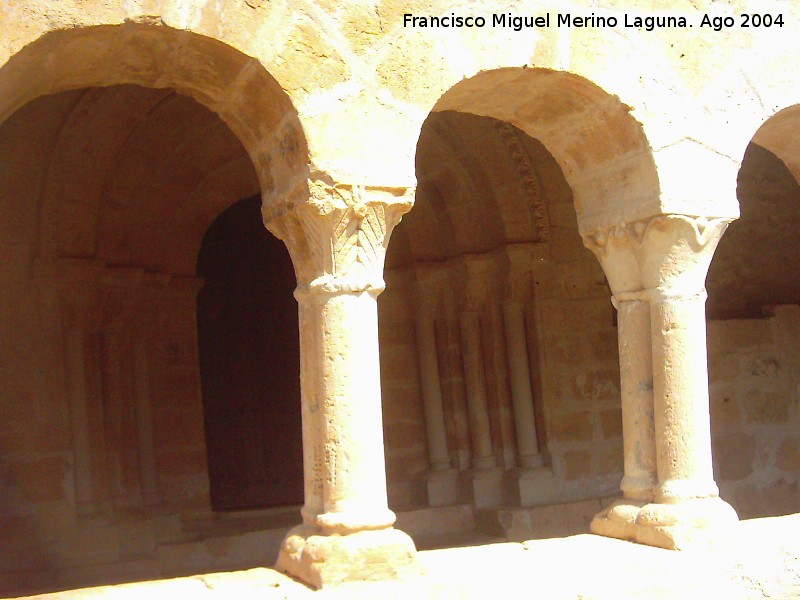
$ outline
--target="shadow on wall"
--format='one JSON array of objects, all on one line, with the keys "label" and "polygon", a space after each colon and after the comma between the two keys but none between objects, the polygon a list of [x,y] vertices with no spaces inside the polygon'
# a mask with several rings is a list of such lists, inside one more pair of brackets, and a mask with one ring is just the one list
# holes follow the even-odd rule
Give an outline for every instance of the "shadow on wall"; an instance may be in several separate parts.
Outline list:
[{"label": "shadow on wall", "polygon": [[800,245],[797,235],[800,228],[800,186],[781,159],[761,146],[751,143],[746,151],[738,179],[741,218],[732,224],[721,240],[710,269],[707,285],[709,297],[707,304],[710,393],[715,474],[722,494],[737,510],[742,518],[769,516],[800,512],[800,416],[797,403],[800,390],[800,305]]}]

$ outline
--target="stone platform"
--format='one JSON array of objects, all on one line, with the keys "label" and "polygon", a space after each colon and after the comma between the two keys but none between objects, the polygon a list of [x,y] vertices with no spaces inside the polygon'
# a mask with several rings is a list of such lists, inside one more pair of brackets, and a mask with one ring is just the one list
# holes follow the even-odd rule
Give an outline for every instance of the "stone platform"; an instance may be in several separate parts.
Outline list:
[{"label": "stone platform", "polygon": [[316,592],[270,568],[201,575],[176,579],[84,589],[44,595],[37,598],[80,600],[97,598],[120,599],[149,597],[190,599],[257,598],[261,600],[316,598],[432,598],[453,599],[514,598],[607,600],[632,598],[651,599],[767,599],[800,598],[800,514],[740,522],[713,545],[680,552],[665,550],[587,534],[517,543],[500,543],[420,552],[420,560],[427,574],[421,579],[399,583],[352,584]]}]

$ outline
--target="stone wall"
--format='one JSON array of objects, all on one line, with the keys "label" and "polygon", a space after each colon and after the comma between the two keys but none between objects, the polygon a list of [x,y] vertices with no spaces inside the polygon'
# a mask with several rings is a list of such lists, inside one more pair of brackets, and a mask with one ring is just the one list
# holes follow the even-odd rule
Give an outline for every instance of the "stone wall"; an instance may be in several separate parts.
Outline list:
[{"label": "stone wall", "polygon": [[737,510],[741,518],[786,514],[800,511],[800,448],[798,398],[800,391],[800,308],[796,304],[774,307],[772,316],[763,319],[710,321],[708,332],[710,394],[715,472],[721,493]]},{"label": "stone wall", "polygon": [[[258,188],[252,165],[234,136],[218,117],[192,100],[168,90],[148,90],[130,85],[101,89],[76,90],[37,99],[14,114],[0,129],[0,221],[2,229],[0,283],[0,408],[7,417],[0,424],[0,555],[0,589],[54,585],[61,577],[106,576],[125,572],[120,563],[139,561],[140,573],[154,573],[151,562],[156,545],[185,538],[185,523],[211,515],[198,360],[195,298],[202,282],[193,277],[199,242],[217,210]],[[206,185],[197,188],[197,173],[204,172]]]},{"label": "stone wall", "polygon": [[[548,502],[612,495],[618,485],[622,467],[622,443],[616,327],[609,289],[599,263],[581,242],[571,190],[555,160],[539,142],[514,129],[506,131],[496,120],[457,113],[445,113],[431,120],[420,141],[418,166],[420,182],[415,209],[398,227],[389,254],[388,288],[380,298],[380,316],[384,419],[389,485],[394,506],[420,502],[421,482],[428,468],[415,322],[423,309],[434,311],[439,380],[445,417],[450,464],[465,476],[475,455],[474,419],[468,406],[468,367],[464,360],[463,326],[459,319],[464,308],[479,312],[481,336],[481,379],[486,398],[492,450],[496,463],[504,469],[516,468],[518,447],[510,390],[509,366],[501,307],[515,294],[524,304],[527,349],[540,453],[557,481],[557,491],[546,498]],[[436,271],[439,284],[423,283]]]},{"label": "stone wall", "polygon": [[583,246],[578,234],[572,196],[559,171],[541,149],[534,155],[543,166],[540,170],[543,195],[546,199],[552,237],[547,259],[534,262],[533,273],[535,288],[534,294],[543,403],[549,452],[556,477],[561,483],[560,498],[564,500],[599,496],[614,493],[621,475],[622,449],[618,354],[614,310],[609,300],[610,292],[598,260]]}]

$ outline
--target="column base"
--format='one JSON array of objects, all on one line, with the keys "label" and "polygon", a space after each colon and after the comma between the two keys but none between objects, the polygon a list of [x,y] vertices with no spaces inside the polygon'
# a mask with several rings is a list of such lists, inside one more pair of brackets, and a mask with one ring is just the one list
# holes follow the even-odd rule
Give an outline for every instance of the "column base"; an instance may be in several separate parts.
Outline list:
[{"label": "column base", "polygon": [[674,550],[681,550],[694,545],[712,542],[722,534],[725,529],[738,521],[738,516],[733,508],[719,497],[709,497],[681,501],[673,504],[666,504],[626,499],[620,499],[595,516],[591,524],[592,533],[615,538],[629,540],[648,545]]},{"label": "column base", "polygon": [[317,526],[301,525],[290,530],[283,541],[275,568],[317,589],[339,584],[379,580],[398,580],[420,575],[421,568],[416,558],[416,549],[413,541],[406,533],[393,528],[360,531],[348,534],[323,534]]},{"label": "column base", "polygon": [[537,468],[520,468],[509,471],[506,475],[509,500],[512,505],[523,507],[527,507],[554,502],[558,496],[558,486],[551,469],[544,467]]},{"label": "column base", "polygon": [[428,505],[432,507],[445,506],[456,504],[459,500],[458,471],[451,468],[443,470],[431,470],[426,477],[426,483],[428,499]]},{"label": "column base", "polygon": [[498,467],[492,467],[490,468],[480,468],[469,471],[464,474],[468,501],[474,504],[478,508],[496,508],[503,505],[503,470]]}]

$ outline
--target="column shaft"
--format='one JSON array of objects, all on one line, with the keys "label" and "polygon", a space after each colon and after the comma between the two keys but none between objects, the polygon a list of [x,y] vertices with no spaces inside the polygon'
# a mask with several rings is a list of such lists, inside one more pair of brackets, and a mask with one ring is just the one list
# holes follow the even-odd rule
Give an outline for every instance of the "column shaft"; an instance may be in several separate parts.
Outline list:
[{"label": "column shaft", "polygon": [[496,461],[493,453],[484,374],[484,366],[481,345],[481,337],[479,313],[472,311],[464,311],[461,316],[462,346],[467,393],[468,409],[470,416],[470,425],[472,446],[473,468],[488,468],[496,466]]},{"label": "column shaft", "polygon": [[299,334],[300,338],[301,404],[304,481],[304,506],[300,511],[305,525],[315,525],[317,516],[323,512],[323,455],[324,449],[321,419],[320,401],[322,392],[319,385],[319,378],[313,375],[320,371],[321,343],[318,337],[319,329],[319,311],[314,304],[314,299],[307,293],[299,290],[294,293],[298,303]]},{"label": "column shaft", "polygon": [[122,369],[119,357],[121,343],[119,334],[115,332],[107,332],[103,339],[102,352],[102,398],[104,429],[106,437],[106,450],[107,464],[110,492],[115,505],[120,506],[125,505],[126,499],[126,490],[124,478],[123,457],[124,432],[123,427],[123,395],[121,390],[122,380]]},{"label": "column shaft", "polygon": [[450,458],[447,445],[447,439],[442,399],[434,324],[433,319],[427,315],[420,315],[416,320],[417,345],[420,379],[428,442],[428,448],[429,460],[432,470],[445,470],[450,468]]},{"label": "column shaft", "polygon": [[624,475],[621,486],[624,496],[629,499],[649,501],[653,499],[656,476],[656,459],[653,402],[653,370],[650,317],[650,306],[646,301],[615,301],[618,313],[618,335],[621,381],[621,401],[624,453]]},{"label": "column shaft", "polygon": [[653,362],[655,366],[654,381],[655,428],[658,463],[658,501],[668,503],[686,499],[715,496],[719,493],[713,477],[708,391],[705,310],[705,290],[693,296],[653,299],[651,305]]},{"label": "column shaft", "polygon": [[318,297],[320,337],[322,342],[321,373],[325,399],[321,407],[324,444],[323,514],[317,516],[317,523],[328,531],[354,531],[391,527],[396,517],[388,508],[386,487],[380,383],[376,292],[363,291],[334,294],[320,293]]},{"label": "column shaft", "polygon": [[68,393],[73,439],[75,500],[77,513],[83,515],[95,512],[96,507],[92,479],[87,397],[84,352],[83,332],[76,327],[68,327],[65,333],[65,347],[68,387]]},{"label": "column shaft", "polygon": [[160,494],[156,466],[151,405],[150,374],[150,368],[146,338],[139,337],[134,340],[133,353],[134,394],[140,477],[143,503],[146,505],[156,505],[160,503]]},{"label": "column shaft", "polygon": [[542,466],[543,462],[539,452],[532,393],[529,361],[525,331],[524,307],[521,302],[510,301],[504,304],[503,310],[512,399],[520,467],[533,468]]}]

